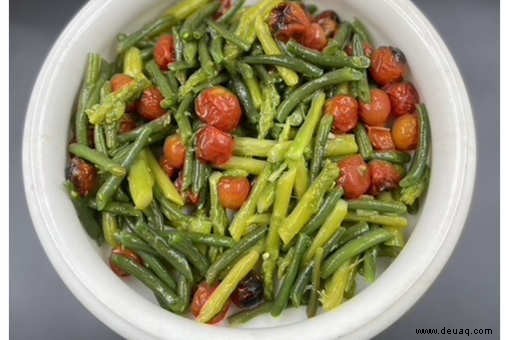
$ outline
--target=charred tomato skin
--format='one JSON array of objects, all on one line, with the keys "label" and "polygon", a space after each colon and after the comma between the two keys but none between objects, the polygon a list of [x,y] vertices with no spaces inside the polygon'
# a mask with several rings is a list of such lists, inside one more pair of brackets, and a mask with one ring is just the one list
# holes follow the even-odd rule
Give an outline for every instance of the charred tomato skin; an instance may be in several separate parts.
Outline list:
[{"label": "charred tomato skin", "polygon": [[233,293],[231,299],[236,306],[240,308],[251,308],[259,304],[263,301],[264,294],[264,290],[263,279],[259,274],[255,273],[251,273],[245,278],[241,281]]},{"label": "charred tomato skin", "polygon": [[314,21],[319,24],[322,28],[327,38],[331,38],[335,36],[339,29],[340,25],[340,19],[338,15],[335,11],[330,10],[326,10],[315,16]]},{"label": "charred tomato skin", "polygon": [[[216,287],[212,286],[205,282],[199,285],[194,294],[191,305],[191,313],[195,318],[199,315],[201,310],[209,298],[213,293]],[[216,316],[208,323],[215,324],[221,322],[226,316],[230,307],[231,303],[229,301],[225,304],[225,308]]]},{"label": "charred tomato skin", "polygon": [[142,96],[138,104],[138,112],[140,116],[146,120],[153,120],[160,117],[166,113],[165,109],[161,107],[161,103],[164,99],[164,97],[158,88],[153,87],[148,89],[144,91]]},{"label": "charred tomato skin", "polygon": [[391,102],[391,106],[393,115],[398,116],[414,113],[416,109],[416,106],[419,102],[419,96],[417,91],[413,85],[409,82],[400,82],[387,85],[383,88],[388,95]]},{"label": "charred tomato skin", "polygon": [[369,170],[371,177],[371,184],[370,193],[373,195],[377,195],[384,191],[388,191],[396,189],[399,187],[399,181],[403,178],[404,170],[400,167],[395,165],[389,162],[380,160],[374,160],[369,163]]},{"label": "charred tomato skin", "polygon": [[377,84],[381,86],[401,81],[407,74],[408,70],[406,58],[402,51],[394,47],[383,46],[376,49],[373,53],[371,57],[370,75]]},{"label": "charred tomato skin", "polygon": [[68,179],[71,181],[81,197],[87,197],[93,195],[97,190],[99,183],[99,179],[97,169],[93,165],[78,157],[72,157],[68,168],[67,175]]}]

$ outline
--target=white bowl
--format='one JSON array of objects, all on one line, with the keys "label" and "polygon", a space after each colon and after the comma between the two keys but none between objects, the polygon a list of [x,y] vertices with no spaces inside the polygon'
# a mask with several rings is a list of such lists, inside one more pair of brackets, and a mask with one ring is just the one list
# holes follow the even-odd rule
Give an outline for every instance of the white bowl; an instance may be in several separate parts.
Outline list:
[{"label": "white bowl", "polygon": [[36,231],[49,258],[66,285],[89,310],[113,330],[128,338],[217,339],[269,339],[313,338],[327,339],[340,337],[355,339],[371,337],[383,330],[410,308],[432,283],[448,259],[459,237],[468,213],[473,190],[476,164],[476,142],[471,108],[466,90],[456,65],[443,41],[422,13],[409,0],[329,0],[315,1],[324,9],[335,9],[343,18],[358,16],[369,26],[378,44],[389,44],[401,48],[407,56],[416,86],[429,111],[432,129],[432,176],[427,196],[416,225],[403,251],[377,281],[336,310],[305,321],[302,313],[290,310],[279,319],[262,318],[249,326],[254,329],[235,329],[203,325],[167,312],[157,306],[143,288],[118,279],[109,269],[103,253],[86,235],[63,188],[66,148],[70,117],[83,74],[87,52],[96,51],[108,57],[113,57],[115,36],[119,32],[132,31],[160,13],[170,1],[154,0],[91,0],[78,14],[63,32],[47,57],[32,93],[25,126],[23,152],[23,170],[27,200]]}]

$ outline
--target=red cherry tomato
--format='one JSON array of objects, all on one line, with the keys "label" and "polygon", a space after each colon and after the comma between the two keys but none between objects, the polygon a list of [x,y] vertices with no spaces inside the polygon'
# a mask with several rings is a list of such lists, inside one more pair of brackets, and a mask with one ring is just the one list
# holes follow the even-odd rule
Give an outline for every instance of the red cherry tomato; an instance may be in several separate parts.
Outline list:
[{"label": "red cherry tomato", "polygon": [[202,92],[195,101],[195,111],[199,118],[204,122],[226,132],[230,132],[236,129],[240,121],[242,114],[241,106],[239,100],[235,94],[223,87],[213,87]]},{"label": "red cherry tomato", "polygon": [[92,195],[96,192],[99,184],[99,180],[97,170],[94,166],[82,159],[78,157],[73,157],[70,161],[68,176],[70,181],[72,182],[80,196],[85,197]]},{"label": "red cherry tomato", "polygon": [[371,103],[360,103],[360,114],[361,118],[367,125],[376,126],[385,126],[388,120],[391,110],[391,106],[390,101],[387,95],[384,91],[377,89],[371,89]]},{"label": "red cherry tomato", "polygon": [[339,166],[341,173],[339,180],[339,184],[343,187],[345,193],[345,197],[349,199],[356,198],[367,192],[371,183],[370,174],[368,166],[360,155],[355,155],[342,160],[339,164]]},{"label": "red cherry tomato", "polygon": [[157,43],[154,49],[154,58],[156,62],[160,69],[164,70],[168,70],[168,69],[176,60],[176,53],[174,37],[171,35],[165,35],[160,38]]},{"label": "red cherry tomato", "polygon": [[[121,248],[115,248],[111,253],[120,256],[122,256],[135,262],[141,265],[142,261],[140,257],[135,253],[129,250]],[[129,274],[125,272],[120,268],[113,263],[112,264],[111,257],[110,258],[110,262],[109,260],[110,267],[115,274],[120,277],[130,276],[129,275]]]},{"label": "red cherry tomato", "polygon": [[200,197],[199,193],[192,192],[188,192],[190,193],[187,193],[187,197],[186,198],[188,202],[195,206],[198,206],[200,203]]},{"label": "red cherry tomato", "polygon": [[327,46],[328,42],[326,34],[321,26],[317,23],[311,23],[311,24],[302,36],[295,39],[304,46],[314,50],[321,51]]},{"label": "red cherry tomato", "polygon": [[315,22],[319,24],[322,28],[327,38],[331,38],[334,37],[339,29],[340,19],[336,12],[331,10],[327,10],[322,12],[314,18]]},{"label": "red cherry tomato", "polygon": [[397,118],[394,122],[392,128],[392,137],[394,141],[396,148],[403,151],[412,150],[416,148],[418,143],[419,133],[419,128],[418,119],[416,115],[407,114]]},{"label": "red cherry tomato", "polygon": [[383,151],[392,150],[395,148],[390,129],[382,127],[368,127],[368,134],[372,144],[375,149]]},{"label": "red cherry tomato", "polygon": [[346,95],[341,95],[333,98],[328,101],[325,108],[325,113],[334,116],[334,133],[345,133],[349,132],[354,129],[357,125],[358,121],[358,112],[359,108],[357,100],[354,97]]},{"label": "red cherry tomato", "polygon": [[306,30],[310,25],[312,20],[308,12],[299,4],[292,2],[284,3],[273,10],[270,17],[270,25],[277,38],[282,41],[286,42],[291,39],[299,41],[302,36],[306,34]]},{"label": "red cherry tomato", "polygon": [[[201,283],[198,287],[194,294],[191,306],[191,311],[195,319],[199,315],[202,308],[205,304],[208,299],[212,294],[216,288],[210,286],[206,283]],[[221,322],[226,316],[228,312],[230,305],[229,300],[225,308],[216,316],[208,323],[215,324]]]},{"label": "red cherry tomato", "polygon": [[117,74],[112,77],[111,82],[111,88],[113,92],[117,92],[127,87],[135,82],[133,78],[127,75],[123,74]]},{"label": "red cherry tomato", "polygon": [[145,90],[138,104],[138,112],[140,116],[147,120],[152,120],[157,118],[165,114],[166,110],[162,108],[160,104],[164,99],[164,98],[160,91],[156,88],[152,88]]},{"label": "red cherry tomato", "polygon": [[396,116],[401,116],[405,114],[410,114],[415,112],[416,106],[419,102],[419,96],[416,90],[412,84],[408,82],[402,82],[398,83],[390,84],[384,87],[384,90],[388,95],[391,102],[392,113]]},{"label": "red cherry tomato", "polygon": [[173,179],[178,170],[175,167],[171,166],[171,165],[167,158],[163,156],[164,157],[161,157],[159,162],[161,167],[171,180],[172,179]]},{"label": "red cherry tomato", "polygon": [[131,115],[126,113],[120,122],[120,125],[119,129],[120,133],[126,133],[135,129],[136,129],[137,125],[136,121],[135,121]]},{"label": "red cherry tomato", "polygon": [[202,162],[218,165],[226,163],[232,157],[234,146],[234,141],[232,135],[222,131],[212,126],[207,126],[200,131],[197,138],[197,156]]},{"label": "red cherry tomato", "polygon": [[392,190],[398,188],[399,182],[402,178],[403,174],[403,170],[399,167],[391,163],[385,161],[379,160],[374,160],[369,163],[369,171],[371,175],[371,187],[370,191],[372,195],[376,195],[384,191],[388,190]]},{"label": "red cherry tomato", "polygon": [[406,75],[408,71],[407,68],[407,64],[405,56],[401,50],[393,47],[379,47],[373,53],[371,59],[372,63],[370,69],[370,73],[372,77],[378,85],[383,86],[392,83],[401,81]]},{"label": "red cherry tomato", "polygon": [[250,182],[245,178],[222,178],[219,183],[218,188],[218,193],[221,204],[227,209],[238,210],[246,200],[248,198],[251,187]]},{"label": "red cherry tomato", "polygon": [[185,155],[186,151],[185,146],[179,134],[175,134],[166,138],[163,149],[164,158],[168,161],[168,165],[176,169],[182,169],[185,161]]}]

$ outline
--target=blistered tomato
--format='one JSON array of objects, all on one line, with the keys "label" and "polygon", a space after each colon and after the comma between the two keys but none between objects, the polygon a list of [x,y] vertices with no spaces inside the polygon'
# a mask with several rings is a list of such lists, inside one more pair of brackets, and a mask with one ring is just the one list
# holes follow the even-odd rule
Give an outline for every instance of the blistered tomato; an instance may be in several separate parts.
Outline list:
[{"label": "blistered tomato", "polygon": [[138,112],[140,116],[147,120],[153,120],[165,114],[166,110],[160,105],[164,98],[161,92],[156,88],[151,88],[144,91],[142,96],[138,104]]},{"label": "blistered tomato", "polygon": [[339,164],[339,166],[341,173],[338,184],[342,186],[345,193],[345,197],[350,199],[358,197],[367,192],[371,183],[371,179],[368,166],[360,154],[343,159]]},{"label": "blistered tomato", "polygon": [[401,50],[393,47],[380,47],[375,50],[372,55],[371,58],[372,63],[370,69],[370,73],[375,82],[381,86],[384,86],[388,84],[401,81],[407,73],[407,64],[405,56]]},{"label": "blistered tomato", "polygon": [[80,195],[80,196],[85,197],[92,195],[96,192],[99,182],[97,170],[94,166],[82,159],[78,157],[73,157],[70,162],[68,170],[68,178],[73,184]]},{"label": "blistered tomato", "polygon": [[371,175],[371,185],[370,194],[376,195],[384,191],[391,190],[398,188],[399,182],[402,178],[403,174],[403,169],[391,163],[385,161],[379,160],[374,160],[369,163],[369,171]]},{"label": "blistered tomato", "polygon": [[391,110],[391,106],[390,101],[388,95],[384,91],[377,89],[371,89],[371,103],[360,103],[360,115],[362,120],[367,124],[371,126],[385,126],[389,118]]},{"label": "blistered tomato", "polygon": [[250,182],[245,178],[226,178],[221,179],[218,185],[218,191],[219,199],[223,207],[234,210],[238,210],[246,200],[248,198],[251,187]]},{"label": "blistered tomato", "polygon": [[335,133],[345,133],[349,132],[354,129],[357,125],[358,121],[358,114],[359,106],[357,101],[354,97],[346,95],[341,95],[333,98],[328,101],[325,108],[325,113],[334,116],[334,125],[333,123]]},{"label": "blistered tomato", "polygon": [[185,159],[185,155],[186,151],[185,146],[179,134],[175,134],[166,138],[163,148],[163,153],[168,165],[176,169],[182,169]]},{"label": "blistered tomato", "polygon": [[176,60],[176,53],[174,37],[171,35],[165,35],[160,38],[157,43],[154,49],[154,59],[160,69],[164,70],[168,70],[168,69]]},{"label": "blistered tomato", "polygon": [[384,91],[388,94],[391,104],[392,113],[397,116],[414,113],[416,109],[416,106],[419,102],[419,96],[416,90],[412,84],[408,82],[402,82],[390,84],[384,87]]},{"label": "blistered tomato", "polygon": [[197,98],[195,102],[195,110],[198,117],[204,122],[226,132],[230,132],[236,129],[240,122],[242,114],[241,106],[238,98],[235,94],[223,87],[213,87],[202,92]]},{"label": "blistered tomato", "polygon": [[212,126],[207,126],[201,130],[198,134],[196,146],[197,148],[197,156],[202,162],[218,165],[226,163],[232,156],[234,147],[234,141],[232,135],[222,131]]},{"label": "blistered tomato", "polygon": [[368,127],[368,135],[373,146],[377,150],[385,151],[390,150],[394,150],[395,146],[392,137],[390,129],[382,127]]},{"label": "blistered tomato", "polygon": [[123,74],[117,74],[112,77],[111,82],[111,88],[113,92],[117,92],[127,87],[135,82],[133,78],[127,75]]},{"label": "blistered tomato", "polygon": [[394,122],[392,128],[392,137],[394,141],[396,148],[403,151],[412,150],[416,148],[418,143],[418,139],[419,129],[418,119],[416,115],[407,114],[397,118]]}]

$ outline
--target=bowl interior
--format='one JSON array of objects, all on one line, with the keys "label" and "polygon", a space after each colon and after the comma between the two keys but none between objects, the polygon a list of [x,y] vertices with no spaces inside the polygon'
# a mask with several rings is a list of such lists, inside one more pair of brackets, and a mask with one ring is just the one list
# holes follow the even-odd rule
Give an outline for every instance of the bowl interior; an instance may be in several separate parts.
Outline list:
[{"label": "bowl interior", "polygon": [[[68,27],[50,53],[37,82],[29,108],[24,141],[24,172],[27,197],[35,226],[47,253],[59,273],[76,296],[104,322],[125,336],[133,337],[220,338],[237,335],[249,338],[268,336],[272,338],[288,338],[291,334],[310,335],[318,328],[324,338],[350,334],[371,322],[394,305],[412,289],[420,295],[426,287],[415,288],[441,248],[451,233],[457,237],[462,227],[471,194],[475,164],[475,138],[472,127],[470,108],[461,78],[449,54],[429,24],[408,0],[361,1],[351,0],[327,0],[315,1],[321,9],[335,9],[343,19],[358,17],[370,28],[377,45],[395,45],[405,53],[411,69],[411,77],[429,111],[432,130],[432,174],[427,197],[417,218],[415,227],[410,228],[411,236],[402,253],[383,273],[374,284],[368,287],[337,310],[305,321],[305,313],[298,309],[290,309],[279,318],[261,317],[248,324],[247,328],[262,328],[257,330],[237,330],[205,326],[159,309],[151,293],[135,280],[120,280],[109,270],[106,259],[107,251],[90,240],[81,226],[63,188],[69,121],[82,78],[87,52],[98,52],[111,60],[114,56],[115,39],[118,32],[131,32],[150,20],[160,15],[170,2],[161,0],[139,1],[135,0],[113,1],[96,0],[89,3]],[[447,258],[455,242],[455,238],[448,249]],[[433,270],[438,273],[443,264]]]}]

